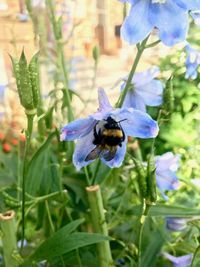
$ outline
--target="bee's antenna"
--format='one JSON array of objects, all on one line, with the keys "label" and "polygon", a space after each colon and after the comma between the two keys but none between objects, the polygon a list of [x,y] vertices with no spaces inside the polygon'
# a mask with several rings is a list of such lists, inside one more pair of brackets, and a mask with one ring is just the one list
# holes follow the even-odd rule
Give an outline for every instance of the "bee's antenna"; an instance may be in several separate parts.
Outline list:
[{"label": "bee's antenna", "polygon": [[119,123],[128,119],[124,119],[117,122],[118,123]]}]

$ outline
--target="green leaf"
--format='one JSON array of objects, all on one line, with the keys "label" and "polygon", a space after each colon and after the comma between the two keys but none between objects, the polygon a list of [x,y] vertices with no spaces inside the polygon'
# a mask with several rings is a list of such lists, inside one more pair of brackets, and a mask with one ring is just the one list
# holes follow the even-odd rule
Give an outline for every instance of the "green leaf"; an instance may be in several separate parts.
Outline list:
[{"label": "green leaf", "polygon": [[[27,192],[33,195],[35,195],[38,191],[43,180],[45,176],[46,175],[50,176],[51,169],[51,162],[50,157],[51,159],[51,153],[47,150],[49,150],[49,146],[51,142],[55,135],[55,132],[52,132],[38,150],[36,151],[31,160],[28,167],[28,173],[26,183],[26,188]],[[46,184],[46,188],[50,188],[48,184]],[[50,178],[52,177],[49,177],[49,181],[50,183]]]},{"label": "green leaf", "polygon": [[73,222],[67,225],[59,230],[53,235],[42,243],[30,257],[29,260],[34,261],[38,261],[46,259],[47,260],[60,256],[64,254],[72,251],[81,247],[108,240],[109,238],[100,234],[82,233],[70,233],[73,231],[83,222],[83,219],[80,219]]},{"label": "green leaf", "polygon": [[165,241],[160,231],[161,230],[158,230],[152,233],[151,234],[151,238],[149,243],[147,247],[142,255],[141,264],[142,267],[147,267],[151,266],[151,267],[155,266],[157,260],[157,256],[158,256],[163,244],[164,244]]}]

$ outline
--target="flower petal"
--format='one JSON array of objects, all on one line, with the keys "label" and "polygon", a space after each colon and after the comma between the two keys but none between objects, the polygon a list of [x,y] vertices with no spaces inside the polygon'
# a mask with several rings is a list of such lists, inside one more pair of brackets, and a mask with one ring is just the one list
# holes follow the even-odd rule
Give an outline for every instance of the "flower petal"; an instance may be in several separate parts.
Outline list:
[{"label": "flower petal", "polygon": [[102,162],[111,168],[118,167],[120,167],[124,159],[126,151],[127,137],[126,138],[122,144],[122,146],[117,148],[117,151],[114,158],[110,161],[106,161],[103,157],[101,158]]},{"label": "flower petal", "polygon": [[62,128],[61,131],[60,140],[63,141],[70,141],[78,139],[83,137],[86,135],[93,129],[96,122],[93,118],[89,117],[90,118],[82,119],[78,119],[74,121],[71,122]]},{"label": "flower petal", "polygon": [[83,167],[91,163],[94,160],[89,161],[85,161],[85,160],[88,155],[95,147],[95,146],[93,143],[94,135],[92,130],[90,133],[79,140],[77,141],[75,149],[73,156],[73,163],[77,169],[78,170],[79,170]]},{"label": "flower petal", "polygon": [[187,11],[186,11],[177,5],[173,2],[175,0],[169,0],[162,4],[151,4],[151,8],[150,10],[151,14],[149,15],[151,19],[152,24],[158,28],[159,30],[159,36],[162,42],[168,46],[172,46],[175,44],[185,40],[188,29],[188,16]]},{"label": "flower petal", "polygon": [[179,218],[171,217],[167,217],[166,220],[166,225],[167,229],[171,230],[172,231],[180,231],[184,230],[187,226],[187,219],[185,218]]},{"label": "flower petal", "polygon": [[131,108],[145,112],[146,112],[146,107],[144,102],[142,98],[143,97],[139,97],[141,96],[135,93],[137,92],[130,90],[126,95],[126,96],[123,103],[122,107],[127,108]]},{"label": "flower petal", "polygon": [[156,169],[156,180],[158,188],[162,191],[170,190],[174,190],[178,189],[179,185],[179,182],[177,177],[175,173],[169,170],[162,173],[158,173]]},{"label": "flower petal", "polygon": [[104,111],[102,110],[106,111],[107,109],[107,111],[112,110],[112,107],[106,94],[104,89],[103,88],[99,88],[98,91],[99,108],[99,111]]},{"label": "flower petal", "polygon": [[135,87],[140,87],[145,85],[149,83],[156,77],[157,77],[160,71],[158,67],[156,66],[155,66],[151,68],[146,70],[146,71],[135,73],[133,77],[132,82],[133,83]]},{"label": "flower petal", "polygon": [[149,1],[143,1],[139,0],[134,2],[136,3],[132,5],[131,8],[129,15],[125,19],[121,28],[121,32],[122,38],[131,44],[135,44],[138,43],[146,38],[153,28],[153,24],[149,21],[148,16],[149,18]]},{"label": "flower petal", "polygon": [[171,255],[168,253],[165,252],[161,254],[163,255],[163,256],[171,261],[174,265],[174,267],[189,267],[192,261],[193,255],[194,254],[189,254],[182,256],[176,257],[172,255]]},{"label": "flower petal", "polygon": [[175,0],[176,4],[183,8],[187,10],[196,10],[200,9],[200,1],[198,0]]},{"label": "flower petal", "polygon": [[169,169],[172,171],[177,171],[177,170],[179,167],[180,156],[179,155],[175,155],[171,152],[166,152],[166,153],[160,156],[156,156],[156,168],[158,172],[164,172]]},{"label": "flower petal", "polygon": [[162,102],[163,86],[161,82],[157,80],[152,80],[151,82],[147,84],[142,87],[137,87],[135,90],[137,95],[141,97],[142,98],[144,103],[149,106],[158,106],[163,103]]},{"label": "flower petal", "polygon": [[121,122],[121,125],[126,135],[129,136],[137,137],[142,138],[153,138],[157,136],[159,130],[157,122],[155,121],[147,114],[138,110],[135,110],[131,108],[127,109],[121,109],[117,112],[115,113],[118,121],[121,120],[125,120]]}]

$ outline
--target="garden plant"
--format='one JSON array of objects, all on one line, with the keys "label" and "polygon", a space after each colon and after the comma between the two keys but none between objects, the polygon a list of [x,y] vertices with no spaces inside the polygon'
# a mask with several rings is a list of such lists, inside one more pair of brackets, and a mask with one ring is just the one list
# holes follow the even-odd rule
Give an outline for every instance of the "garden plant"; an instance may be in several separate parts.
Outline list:
[{"label": "garden plant", "polygon": [[[200,76],[198,70],[200,63],[200,0],[110,0],[120,2],[124,18],[121,27],[121,39],[127,46],[132,47],[131,70],[123,77],[116,77],[116,82],[110,90],[118,96],[115,102],[107,96],[110,92],[99,86],[96,81],[97,71],[101,55],[98,43],[92,49],[93,71],[91,92],[95,91],[97,101],[87,110],[88,101],[83,96],[84,92],[74,90],[71,75],[73,67],[73,56],[66,51],[77,25],[72,25],[66,36],[65,30],[66,24],[64,8],[58,13],[54,0],[38,1],[25,0],[25,4],[28,16],[32,23],[38,50],[29,60],[26,54],[28,47],[22,49],[20,57],[16,57],[8,51],[15,81],[7,90],[14,89],[20,100],[21,116],[26,126],[21,128],[21,136],[16,138],[12,132],[12,124],[6,138],[3,122],[0,135],[1,146],[0,157],[0,228],[1,238],[0,249],[1,259],[0,266],[11,267],[23,266],[76,267],[110,267],[115,266],[136,267],[200,267],[200,98]],[[141,68],[146,51],[156,51],[159,47],[167,51],[164,56],[156,58],[156,65]],[[53,86],[47,94],[42,94],[43,66],[53,66],[47,75]],[[48,20],[49,40],[44,40],[42,20],[37,10],[45,10]],[[76,112],[76,99],[84,104],[85,109],[84,114]]]}]

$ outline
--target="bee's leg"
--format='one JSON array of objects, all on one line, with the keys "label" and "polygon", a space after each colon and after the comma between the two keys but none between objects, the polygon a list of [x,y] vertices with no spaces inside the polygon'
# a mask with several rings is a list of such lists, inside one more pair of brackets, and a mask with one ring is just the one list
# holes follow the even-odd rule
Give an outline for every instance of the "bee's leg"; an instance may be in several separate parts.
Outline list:
[{"label": "bee's leg", "polygon": [[125,134],[122,128],[122,135],[123,133],[122,139],[122,143],[125,139]]},{"label": "bee's leg", "polygon": [[97,123],[94,128],[94,139],[93,144],[97,145],[100,144],[99,135],[100,137],[100,129],[98,133],[97,132],[97,128],[96,130]]}]

